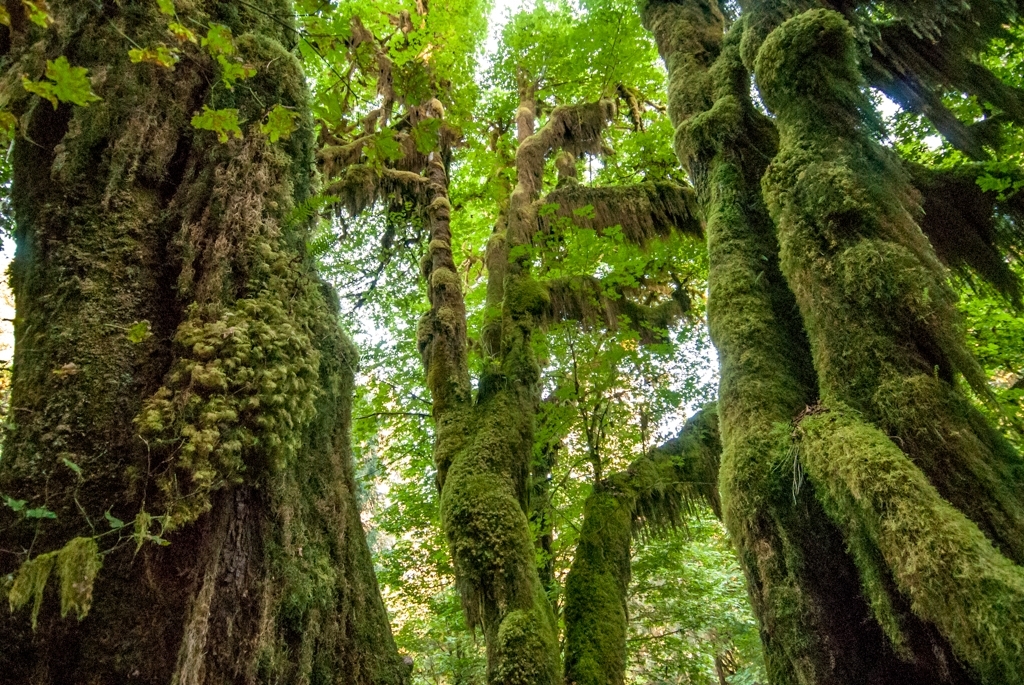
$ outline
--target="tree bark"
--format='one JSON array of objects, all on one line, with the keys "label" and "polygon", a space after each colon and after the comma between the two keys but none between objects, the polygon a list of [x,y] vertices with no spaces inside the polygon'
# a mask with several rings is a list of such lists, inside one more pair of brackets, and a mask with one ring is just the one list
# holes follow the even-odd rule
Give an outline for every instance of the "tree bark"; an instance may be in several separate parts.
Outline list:
[{"label": "tree bark", "polygon": [[[167,19],[153,2],[49,2],[52,24],[46,29],[20,21],[21,3],[8,3],[13,25],[4,62],[7,75],[41,74],[42,60],[65,56],[73,66],[87,67],[100,102],[55,107],[30,95],[16,103],[23,127],[13,152],[17,252],[11,276],[17,304],[11,417],[0,468],[0,493],[55,512],[56,519],[28,519],[6,507],[0,513],[0,574],[23,589],[25,562],[64,548],[74,538],[95,539],[103,562],[95,578],[61,551],[56,558],[61,575],[45,584],[35,630],[26,607],[0,620],[0,670],[6,683],[221,683],[286,682],[401,683],[407,671],[397,655],[359,518],[349,444],[350,401],[357,353],[337,325],[337,302],[304,250],[307,227],[289,220],[291,210],[313,192],[313,131],[303,73],[292,53],[291,5],[283,0],[240,4],[212,2],[177,3],[186,24],[229,26],[241,61],[256,66],[256,75],[228,90],[211,58],[190,47],[174,69],[129,61],[129,49],[166,40]],[[219,144],[214,133],[193,129],[190,117],[204,106],[238,109],[244,135]],[[275,103],[297,113],[297,130],[275,144],[259,132],[259,122]],[[82,618],[62,617],[57,596],[69,593]]]}]

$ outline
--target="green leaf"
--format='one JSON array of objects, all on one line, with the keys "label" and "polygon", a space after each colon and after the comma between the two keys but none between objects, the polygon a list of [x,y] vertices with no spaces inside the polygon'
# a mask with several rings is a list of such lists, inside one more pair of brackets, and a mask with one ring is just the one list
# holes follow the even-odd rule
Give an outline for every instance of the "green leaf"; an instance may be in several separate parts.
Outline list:
[{"label": "green leaf", "polygon": [[236,50],[231,30],[226,26],[219,24],[211,24],[206,36],[201,39],[201,46],[207,48],[207,50],[213,57],[223,56],[227,57],[235,54]]},{"label": "green leaf", "polygon": [[45,81],[32,81],[26,75],[22,75],[22,83],[23,87],[26,91],[37,95],[51,102],[55,110],[58,106],[59,102],[54,92],[54,85]]},{"label": "green leaf", "polygon": [[92,102],[101,100],[101,98],[92,92],[87,69],[83,67],[72,67],[65,56],[60,56],[55,60],[47,62],[46,77],[55,82],[54,93],[59,100],[82,106],[86,106]]},{"label": "green leaf", "polygon": [[34,82],[23,75],[22,84],[26,91],[36,94],[50,101],[56,110],[58,102],[66,102],[82,106],[87,106],[92,102],[102,100],[91,89],[91,84],[87,76],[88,70],[83,67],[72,67],[66,57],[62,55],[55,60],[47,60],[45,75],[51,82],[42,81]]},{"label": "green leaf", "polygon": [[176,11],[173,0],[157,0],[157,2],[159,9],[162,14],[170,16],[174,16]]},{"label": "green leaf", "polygon": [[441,119],[431,118],[422,120],[413,127],[411,131],[411,135],[418,151],[422,154],[427,154],[439,147],[439,135],[442,122]]},{"label": "green leaf", "polygon": [[145,62],[155,64],[162,67],[173,69],[175,65],[179,60],[177,54],[164,45],[158,45],[158,46],[141,49],[136,48],[130,49],[128,53],[130,60],[134,63]]},{"label": "green leaf", "polygon": [[150,323],[147,319],[132,324],[127,328],[126,336],[129,341],[135,344],[139,344],[151,336]]},{"label": "green leaf", "polygon": [[577,217],[592,219],[595,215],[595,210],[593,205],[586,205],[581,207],[580,207],[573,210],[573,215]]},{"label": "green leaf", "polygon": [[370,140],[365,149],[365,154],[370,161],[382,165],[387,162],[394,161],[402,158],[403,152],[400,142],[396,140],[392,131],[385,129],[376,135]]},{"label": "green leaf", "polygon": [[56,519],[57,515],[52,511],[45,507],[39,507],[37,508],[29,509],[24,512],[24,517],[31,519]]},{"label": "green leaf", "polygon": [[198,41],[196,34],[189,28],[178,22],[170,22],[168,25],[168,30],[179,42],[186,42],[197,43]]},{"label": "green leaf", "polygon": [[70,469],[74,472],[81,478],[83,474],[80,466],[65,457],[62,457],[62,462]]},{"label": "green leaf", "polygon": [[45,0],[21,0],[28,14],[30,21],[45,29],[52,20],[46,8],[46,4]]},{"label": "green leaf", "polygon": [[4,496],[4,500],[7,506],[16,512],[22,511],[27,503],[26,500],[16,500],[8,496]]},{"label": "green leaf", "polygon": [[260,131],[268,136],[271,143],[276,142],[282,138],[287,139],[296,128],[295,122],[298,114],[279,104],[273,107],[265,118],[264,122],[260,125]]},{"label": "green leaf", "polygon": [[112,529],[119,529],[125,526],[124,522],[118,518],[111,515],[109,510],[105,512],[104,516],[107,521]]},{"label": "green leaf", "polygon": [[8,142],[14,139],[16,132],[18,123],[17,119],[12,113],[4,111],[0,111],[0,142]]},{"label": "green leaf", "polygon": [[218,136],[218,140],[222,143],[226,143],[231,135],[241,139],[243,135],[239,125],[237,109],[226,109],[214,110],[205,105],[202,113],[194,115],[190,123],[195,129],[214,131]]},{"label": "green leaf", "polygon": [[225,56],[221,55],[216,58],[221,68],[221,78],[230,90],[232,88],[235,81],[250,78],[256,74],[256,69],[248,65],[228,60]]}]

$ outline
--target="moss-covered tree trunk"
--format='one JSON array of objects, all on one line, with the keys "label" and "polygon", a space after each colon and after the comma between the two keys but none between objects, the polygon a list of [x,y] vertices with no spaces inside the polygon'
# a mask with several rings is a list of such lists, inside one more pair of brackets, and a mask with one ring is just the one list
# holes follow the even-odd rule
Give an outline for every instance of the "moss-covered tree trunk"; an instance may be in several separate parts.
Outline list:
[{"label": "moss-covered tree trunk", "polygon": [[[726,37],[716,3],[688,0],[647,4],[643,13],[669,69],[670,113],[677,128],[677,151],[695,183],[706,214],[710,265],[709,325],[721,359],[720,413],[724,447],[721,480],[724,515],[740,554],[761,626],[770,678],[777,683],[999,683],[1020,680],[1022,672],[1020,533],[1021,461],[956,390],[951,378],[956,370],[977,381],[970,362],[961,350],[944,273],[910,215],[913,198],[894,161],[881,153],[861,123],[870,111],[860,92],[851,32],[838,14],[812,13],[772,30],[800,8],[752,3]],[[750,69],[756,67],[761,94],[777,114],[778,130],[748,102]],[[757,27],[744,36],[747,21]]]},{"label": "moss-covered tree trunk", "polygon": [[[13,152],[17,253],[11,273],[17,308],[12,405],[0,469],[0,493],[25,506],[0,509],[0,574],[17,610],[0,618],[0,669],[4,683],[399,683],[404,676],[376,584],[355,497],[348,433],[355,351],[338,327],[336,302],[305,252],[306,227],[289,219],[295,206],[311,194],[314,135],[302,69],[289,51],[294,37],[287,0],[177,2],[177,20],[202,35],[215,23],[231,29],[237,62],[255,67],[255,75],[229,90],[210,55],[187,45],[175,69],[130,59],[128,50],[167,42],[168,18],[149,0],[102,3],[52,0],[47,28],[28,22],[21,2],[7,2],[12,27],[1,32],[6,91],[22,125]],[[17,89],[22,74],[41,81],[46,61],[61,58],[88,71],[97,100],[86,106],[49,103]],[[238,110],[242,133],[223,143],[189,122],[204,107]],[[273,144],[259,129],[260,120],[277,104],[295,113],[297,130]],[[57,518],[28,518],[23,512],[45,508]]]},{"label": "moss-covered tree trunk", "polygon": [[719,513],[717,478],[721,448],[716,407],[712,404],[691,417],[678,436],[633,462],[626,471],[617,473],[595,483],[593,493],[586,499],[582,529],[565,585],[565,685],[623,685],[627,666],[628,590],[631,576],[632,538],[639,531],[655,532],[681,523],[681,514],[699,502]]},{"label": "moss-covered tree trunk", "polygon": [[[488,305],[490,316],[481,335],[486,363],[474,398],[467,368],[465,307],[451,252],[447,197],[439,196],[430,202],[431,241],[424,269],[432,307],[420,324],[419,340],[432,396],[436,431],[435,457],[441,489],[441,517],[455,565],[456,578],[469,624],[481,626],[486,640],[489,682],[555,684],[561,677],[555,619],[536,567],[534,544],[529,527],[527,480],[533,452],[535,414],[538,410],[540,370],[531,347],[531,336],[547,299],[544,289],[529,275],[526,256],[510,257],[513,247],[525,252],[535,230],[531,203],[536,199],[544,158],[552,145],[548,129],[533,135],[534,112],[527,98],[519,113],[518,183],[513,191],[509,208],[488,245]],[[432,172],[443,186],[443,168]]]}]

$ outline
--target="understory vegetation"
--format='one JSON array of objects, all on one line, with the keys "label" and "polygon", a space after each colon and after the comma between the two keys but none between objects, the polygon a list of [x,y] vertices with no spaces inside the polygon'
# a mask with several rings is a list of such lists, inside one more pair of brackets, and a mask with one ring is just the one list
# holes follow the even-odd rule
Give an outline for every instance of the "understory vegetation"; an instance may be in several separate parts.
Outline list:
[{"label": "understory vegetation", "polygon": [[504,5],[481,0],[10,0],[0,6],[0,223],[11,262],[13,353],[0,371],[3,440],[0,461],[0,681],[38,685],[86,682],[407,685],[1007,685],[1024,681],[1024,25],[1016,1],[541,0]]}]

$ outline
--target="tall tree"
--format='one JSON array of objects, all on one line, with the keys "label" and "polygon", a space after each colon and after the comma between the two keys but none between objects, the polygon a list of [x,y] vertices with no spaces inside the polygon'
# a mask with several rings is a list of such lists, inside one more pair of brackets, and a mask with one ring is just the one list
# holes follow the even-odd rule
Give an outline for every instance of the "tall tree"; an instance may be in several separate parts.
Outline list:
[{"label": "tall tree", "polygon": [[[650,183],[603,188],[589,188],[576,181],[580,156],[604,152],[602,135],[617,113],[613,100],[600,96],[621,94],[636,128],[642,127],[637,91],[607,78],[624,72],[620,63],[589,91],[596,102],[552,107],[544,98],[576,97],[571,87],[555,94],[549,83],[588,69],[585,62],[543,64],[536,61],[542,51],[512,48],[498,67],[515,98],[508,117],[490,122],[497,132],[492,145],[499,158],[498,202],[497,221],[486,250],[487,284],[480,331],[472,350],[466,300],[452,245],[453,212],[447,186],[448,123],[440,123],[434,152],[417,144],[417,130],[440,119],[444,109],[433,95],[447,96],[435,68],[422,59],[427,91],[408,96],[398,116],[402,124],[386,132],[401,153],[379,164],[358,137],[323,151],[326,168],[338,178],[329,188],[354,215],[379,198],[396,209],[394,197],[410,200],[430,237],[421,266],[431,308],[419,323],[418,342],[432,399],[442,524],[452,553],[456,578],[470,625],[482,627],[488,652],[489,678],[495,682],[553,682],[561,678],[555,614],[537,569],[536,552],[527,514],[532,510],[528,482],[535,449],[534,432],[542,386],[541,367],[535,350],[543,327],[568,319],[580,320],[585,326],[636,328],[643,340],[654,341],[689,308],[686,285],[678,278],[634,265],[637,275],[615,273],[602,281],[596,264],[587,263],[581,272],[555,266],[563,258],[557,244],[569,242],[565,227],[575,224],[597,236],[616,228],[629,246],[643,246],[673,232],[698,233],[687,190],[670,183]],[[602,477],[600,452],[606,407],[587,428],[590,458],[597,480]],[[480,370],[476,384],[471,381],[472,354]],[[522,15],[518,20],[529,28],[537,16]],[[366,119],[374,132],[379,118],[375,112]],[[555,181],[555,188],[545,195],[545,182]],[[384,41],[377,37],[380,55],[384,55]],[[640,31],[634,16],[629,30]]]},{"label": "tall tree", "polygon": [[12,163],[17,252],[11,275],[17,300],[16,345],[10,418],[0,466],[0,487],[8,504],[0,514],[0,568],[15,612],[0,621],[0,665],[7,683],[129,682],[194,684],[232,681],[399,683],[407,670],[395,650],[358,514],[348,436],[356,351],[338,327],[336,298],[319,279],[306,249],[307,225],[296,210],[314,191],[313,125],[304,73],[292,52],[297,39],[291,2],[59,2],[7,3],[0,14],[6,124],[18,123]]},{"label": "tall tree", "polygon": [[[1009,682],[1024,675],[1024,571],[1020,548],[1023,498],[1021,457],[968,400],[958,374],[984,399],[988,389],[964,346],[945,272],[923,232],[934,226],[900,162],[873,137],[873,114],[863,89],[866,81],[910,87],[923,111],[957,145],[980,157],[963,126],[942,116],[941,86],[966,90],[1002,112],[992,125],[1015,120],[1016,92],[975,63],[977,53],[1015,10],[994,4],[941,14],[896,3],[893,19],[880,22],[851,4],[830,12],[810,4],[749,2],[726,36],[724,17],[715,2],[649,2],[642,10],[669,70],[670,113],[677,127],[677,152],[693,178],[707,221],[710,267],[709,325],[721,357],[722,491],[724,513],[745,566],[773,682]],[[769,120],[750,104],[750,73],[775,119]],[[859,54],[851,24],[869,39],[870,52]],[[926,39],[899,40],[915,27]],[[968,235],[980,229],[967,222],[957,229]]]}]

